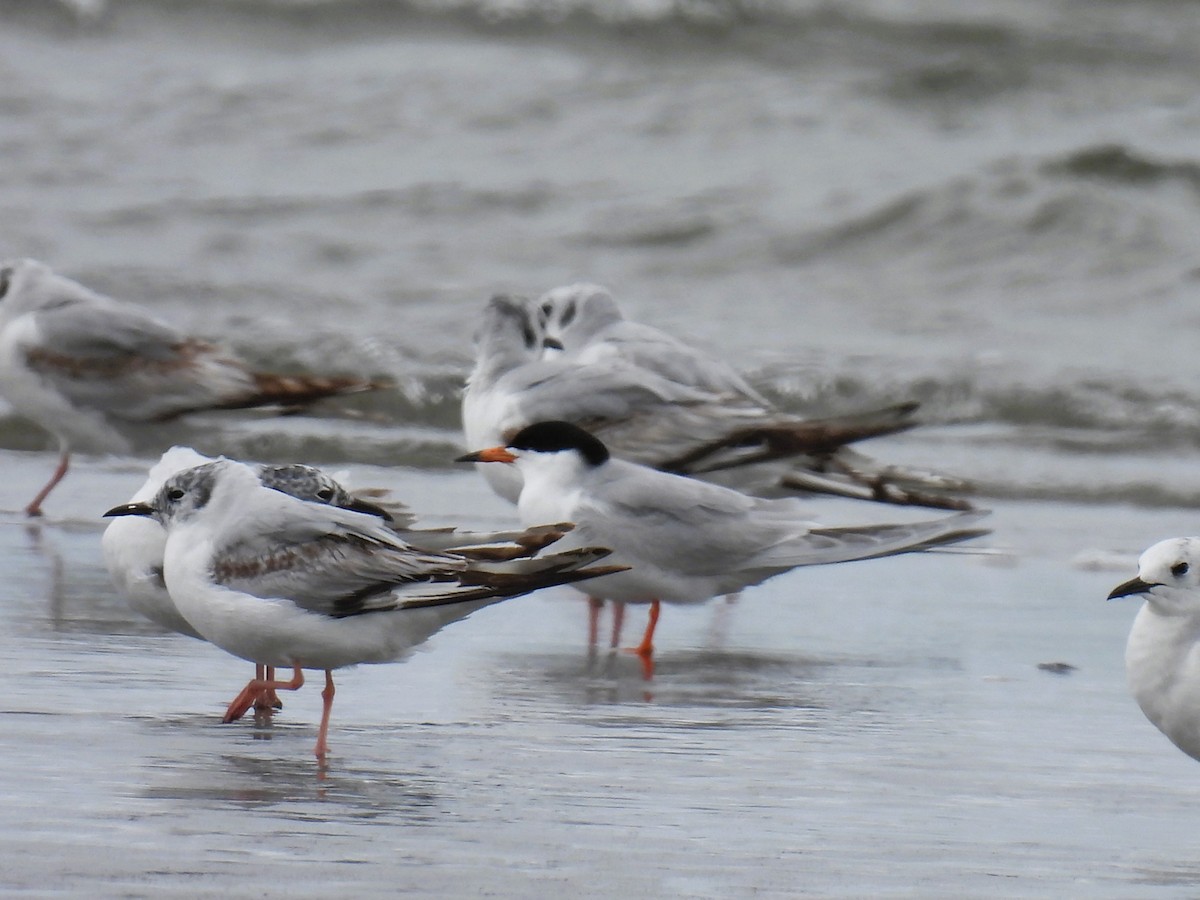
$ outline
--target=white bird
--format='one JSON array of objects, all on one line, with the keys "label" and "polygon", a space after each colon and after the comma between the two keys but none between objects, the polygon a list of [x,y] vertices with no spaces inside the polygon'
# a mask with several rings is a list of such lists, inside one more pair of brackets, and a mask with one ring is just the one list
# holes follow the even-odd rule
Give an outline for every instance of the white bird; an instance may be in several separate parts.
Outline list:
[{"label": "white bird", "polygon": [[[732,369],[655,328],[624,319],[608,292],[594,285],[575,285],[548,292],[534,309],[525,298],[501,295],[489,301],[476,336],[476,363],[467,383],[462,410],[466,442],[472,448],[503,444],[524,427],[538,421],[567,420],[596,434],[615,456],[666,471],[719,481],[750,493],[773,494],[795,490],[824,492],[861,499],[969,510],[968,502],[934,491],[965,489],[960,481],[881,465],[848,447],[848,443],[912,428],[915,403],[862,414],[807,420],[779,413]],[[521,474],[512,466],[479,467],[495,492],[514,503],[521,489]],[[589,644],[593,644],[601,597],[590,597]],[[617,643],[624,612],[618,603],[614,608],[613,645]],[[548,338],[563,354],[543,359],[540,349]]]},{"label": "white bird", "polygon": [[503,446],[489,447],[460,457],[460,461],[515,464],[524,479],[517,510],[526,523],[547,516],[576,523],[563,545],[595,543],[613,550],[612,563],[628,566],[628,570],[599,578],[579,588],[588,594],[625,603],[650,603],[650,621],[637,653],[642,657],[647,677],[652,673],[653,638],[661,602],[682,604],[703,602],[714,596],[733,593],[796,567],[872,558],[931,548],[988,533],[976,525],[984,513],[963,513],[933,521],[826,528],[810,522],[795,498],[764,499],[612,457],[603,442],[577,426],[566,422],[542,422],[525,428]]},{"label": "white bird", "polygon": [[538,325],[543,335],[543,346],[562,352],[578,365],[585,365],[609,359],[621,359],[682,385],[735,398],[768,408],[772,405],[730,365],[691,346],[660,329],[626,318],[608,289],[594,284],[578,283],[551,289],[535,302]]},{"label": "white bird", "polygon": [[[263,485],[313,503],[326,504],[376,515],[405,541],[424,550],[447,551],[479,558],[504,559],[532,555],[562,536],[570,527],[563,525],[544,526],[524,530],[484,533],[460,531],[454,528],[414,529],[415,519],[399,502],[387,502],[387,509],[348,491],[335,478],[309,465],[259,465],[256,470]],[[166,587],[163,572],[167,534],[156,519],[142,516],[117,516],[108,525],[102,537],[102,550],[110,577],[137,612],[169,631],[203,639],[177,608]],[[215,461],[187,447],[171,447],[150,470],[146,481],[130,499],[130,503],[150,502],[170,476]],[[254,703],[255,709],[264,712],[281,706],[273,691],[263,693]],[[273,668],[256,665],[256,681],[273,680]],[[230,722],[245,712],[231,705],[223,721]]]},{"label": "white bird", "polygon": [[[863,413],[813,420],[781,413],[726,362],[689,345],[661,329],[626,318],[609,291],[599,285],[579,283],[553,289],[537,300],[535,316],[545,344],[561,349],[565,360],[584,366],[620,361],[679,386],[719,398],[726,415],[723,426],[720,410],[706,410],[715,422],[704,441],[693,439],[692,444],[668,457],[636,459],[654,467],[703,477],[729,469],[761,471],[752,492],[777,487],[900,504],[969,510],[970,504],[945,492],[963,492],[969,486],[958,478],[882,464],[850,448],[850,443],[914,427],[915,402]],[[623,458],[631,458],[600,429],[596,432]],[[744,479],[732,486],[748,487]]]},{"label": "white bird", "polygon": [[[542,333],[527,299],[500,294],[489,301],[476,336],[476,363],[467,381],[462,410],[464,431],[469,447],[497,445],[534,421],[567,420],[597,434],[617,457],[675,473],[715,479],[733,472],[738,487],[756,493],[784,488],[832,493],[855,498],[957,509],[970,508],[965,501],[908,487],[915,476],[875,464],[867,469],[846,444],[911,428],[915,403],[864,413],[820,419],[803,419],[779,413],[738,388],[718,389],[717,365],[706,367],[709,376],[680,381],[675,372],[689,367],[677,355],[674,364],[648,368],[620,352],[603,352],[578,362],[571,351],[550,359],[541,358]],[[494,491],[512,502],[520,491],[520,473],[484,473]],[[940,487],[961,488],[963,483],[930,475]]]},{"label": "white bird", "polygon": [[167,532],[163,570],[165,585],[180,614],[204,638],[232,654],[261,665],[293,668],[292,680],[252,682],[234,703],[247,710],[265,689],[297,690],[304,682],[303,668],[324,670],[323,712],[315,752],[323,760],[334,691],[332,670],[349,665],[400,660],[444,626],[490,603],[535,590],[617,571],[616,566],[587,567],[609,551],[588,546],[535,557],[494,561],[420,550],[403,541],[376,515],[303,500],[266,486],[252,467],[221,459],[169,477],[151,502],[128,503],[109,510],[105,516],[152,516]]},{"label": "white bird", "polygon": [[1181,750],[1200,761],[1200,537],[1181,537],[1160,541],[1145,551],[1139,559],[1137,576],[1113,589],[1107,598],[1142,597],[1144,602],[1133,623],[1126,647],[1126,670],[1130,690],[1146,717]]},{"label": "white bird", "polygon": [[42,502],[66,474],[72,449],[128,453],[137,432],[192,412],[276,405],[295,408],[328,396],[378,388],[381,384],[359,378],[255,373],[222,347],[185,334],[138,307],[103,296],[29,258],[0,263],[0,391],[16,411],[55,435],[61,456],[55,474],[24,509],[28,516],[40,515]]}]

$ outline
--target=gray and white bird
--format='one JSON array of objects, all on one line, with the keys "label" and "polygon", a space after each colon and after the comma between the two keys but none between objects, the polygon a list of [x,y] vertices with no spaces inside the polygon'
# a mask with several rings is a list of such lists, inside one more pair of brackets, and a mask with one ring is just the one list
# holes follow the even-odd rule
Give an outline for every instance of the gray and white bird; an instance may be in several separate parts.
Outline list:
[{"label": "gray and white bird", "polygon": [[[667,456],[637,460],[664,470],[707,477],[757,494],[770,490],[809,491],[898,504],[969,510],[970,504],[958,496],[970,487],[959,478],[881,463],[851,448],[850,444],[914,427],[917,404],[909,403],[883,409],[818,419],[807,419],[780,412],[725,361],[688,344],[662,329],[626,318],[607,288],[582,282],[552,289],[536,301],[535,315],[545,345],[561,348],[563,360],[584,366],[620,361],[676,386],[718,398],[725,415],[708,407],[704,412],[712,418],[712,427],[698,431],[691,443]],[[621,458],[630,458],[601,430],[596,431]]]},{"label": "gray and white bird", "polygon": [[810,521],[803,505],[794,498],[765,499],[613,457],[602,441],[572,423],[551,421],[532,424],[501,445],[482,449],[460,457],[460,462],[508,463],[519,469],[524,481],[517,505],[523,522],[554,518],[575,523],[562,546],[598,544],[613,550],[611,562],[630,567],[625,571],[598,578],[579,588],[589,595],[627,603],[650,604],[650,621],[638,650],[648,676],[652,671],[653,638],[661,603],[696,604],[715,596],[734,593],[799,566],[853,561],[929,549],[988,533],[977,525],[986,512],[962,513],[931,521],[825,528]]},{"label": "gray and white bird", "polygon": [[251,681],[226,714],[235,719],[269,689],[297,690],[304,682],[303,669],[324,670],[323,712],[315,754],[325,757],[329,719],[334,695],[333,670],[349,665],[398,661],[446,625],[492,603],[539,589],[618,571],[619,567],[591,565],[608,554],[607,549],[581,546],[537,556],[482,554],[478,557],[417,549],[391,530],[378,515],[299,498],[267,486],[255,468],[229,460],[217,460],[170,476],[151,501],[122,504],[104,515],[151,517],[166,530],[162,577],[174,607],[200,636],[234,655],[259,665],[294,669],[291,681]]},{"label": "gray and white bird", "polygon": [[[936,493],[934,489],[961,489],[966,485],[956,480],[882,466],[851,450],[848,444],[914,427],[914,403],[864,413],[818,419],[803,419],[774,411],[734,373],[704,359],[668,336],[638,345],[661,348],[661,363],[653,366],[641,364],[642,354],[625,352],[632,342],[622,341],[601,352],[592,342],[548,359],[540,355],[544,337],[537,312],[527,299],[500,294],[489,301],[476,334],[476,363],[467,381],[462,410],[465,438],[471,448],[502,443],[528,424],[553,420],[569,421],[591,431],[609,447],[614,456],[670,472],[719,481],[753,493],[806,491],[903,504],[965,509],[971,505],[960,498]],[[521,488],[519,473],[484,473],[494,491],[513,501]],[[577,301],[580,312],[569,322],[571,329],[590,322],[593,302],[608,295],[594,292]],[[620,330],[643,334],[655,331],[646,326]],[[600,311],[613,310],[613,304],[596,304]]]},{"label": "gray and white bird", "polygon": [[43,501],[67,473],[71,451],[129,452],[135,432],[191,413],[277,405],[293,409],[325,397],[378,388],[382,383],[351,376],[282,375],[252,371],[229,351],[210,342],[182,332],[139,307],[103,296],[29,258],[0,263],[0,392],[16,411],[54,435],[60,451],[59,464],[50,480],[24,508],[27,516],[41,515]]},{"label": "gray and white bird", "polygon": [[1200,537],[1178,537],[1155,543],[1140,556],[1136,577],[1119,585],[1110,592],[1108,599],[1140,597],[1144,600],[1131,628],[1125,654],[1127,679],[1132,694],[1147,718],[1181,750],[1200,761]]}]

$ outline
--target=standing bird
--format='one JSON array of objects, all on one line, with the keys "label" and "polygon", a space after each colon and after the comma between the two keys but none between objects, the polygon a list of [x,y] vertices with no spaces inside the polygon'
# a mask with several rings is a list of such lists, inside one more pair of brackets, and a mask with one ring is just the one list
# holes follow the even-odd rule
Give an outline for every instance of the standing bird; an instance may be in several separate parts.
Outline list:
[{"label": "standing bird", "polygon": [[[544,526],[518,531],[485,533],[465,532],[452,528],[414,529],[415,517],[402,510],[399,504],[389,503],[387,509],[350,493],[334,478],[311,465],[257,465],[256,470],[262,485],[311,503],[325,504],[377,516],[385,525],[403,540],[423,550],[446,551],[483,558],[506,559],[533,555],[558,539],[570,529],[569,525]],[[163,570],[167,535],[162,525],[152,517],[124,515],[112,518],[102,537],[102,548],[109,575],[135,611],[169,631],[202,639],[202,635],[182,615],[167,590]],[[130,504],[151,502],[169,478],[188,469],[216,461],[189,448],[171,447],[150,470],[146,481],[131,498]],[[267,712],[281,705],[273,691],[263,692],[254,702],[255,710]],[[274,681],[273,668],[256,665],[255,681]],[[232,722],[247,710],[232,702],[222,721]]]},{"label": "standing bird", "polygon": [[678,451],[672,459],[638,460],[665,470],[704,477],[725,470],[761,467],[767,463],[768,480],[759,485],[899,504],[966,510],[971,504],[946,492],[965,492],[969,485],[957,478],[883,464],[850,448],[850,443],[915,427],[916,402],[863,413],[819,419],[803,419],[782,413],[750,385],[733,367],[660,329],[625,317],[609,291],[599,285],[580,283],[552,289],[536,301],[536,318],[545,344],[561,350],[564,359],[583,367],[617,360],[678,386],[718,397],[742,419],[738,427],[712,433],[713,437]]},{"label": "standing bird", "polygon": [[[856,463],[840,461],[849,453],[847,444],[912,428],[913,403],[862,414],[807,420],[772,410],[755,394],[736,389],[736,373],[724,390],[714,378],[680,379],[675,366],[648,367],[618,351],[577,360],[571,351],[552,358],[541,358],[543,334],[527,299],[500,294],[489,301],[476,336],[476,359],[463,398],[463,427],[469,447],[498,445],[535,421],[563,420],[578,424],[603,440],[615,456],[669,472],[713,479],[734,471],[739,480],[754,479],[754,488],[815,490],[864,499],[959,509],[970,507],[964,500],[909,493],[889,480],[890,469],[881,469],[856,481],[831,480],[825,473],[839,469],[854,470]],[[519,472],[484,473],[497,494],[513,502],[520,490]]]},{"label": "standing bird", "polygon": [[222,459],[168,477],[152,501],[130,503],[110,509],[105,516],[152,516],[167,532],[162,577],[179,614],[204,638],[232,654],[261,665],[293,668],[292,680],[252,682],[234,704],[245,712],[266,689],[296,690],[304,684],[303,668],[324,670],[323,712],[314,754],[322,760],[327,752],[327,734],[334,693],[333,670],[350,665],[400,660],[444,626],[492,603],[538,589],[620,571],[618,566],[588,566],[609,553],[604,548],[584,547],[528,558],[489,560],[416,549],[390,530],[377,515],[306,501],[266,486],[253,467]]},{"label": "standing bird", "polygon": [[140,308],[103,296],[29,258],[0,263],[0,391],[16,411],[55,435],[60,451],[59,464],[50,480],[24,508],[28,516],[41,516],[43,501],[67,473],[72,449],[129,453],[132,433],[139,427],[166,422],[192,412],[277,405],[296,408],[326,397],[378,388],[379,383],[355,377],[266,374],[252,371],[222,347],[183,333]]},{"label": "standing bird", "polygon": [[1162,541],[1151,546],[1140,556],[1137,576],[1113,589],[1107,598],[1142,597],[1144,601],[1133,623],[1126,647],[1126,673],[1131,692],[1146,717],[1181,750],[1200,761],[1200,537],[1180,537]]},{"label": "standing bird", "polygon": [[[803,419],[778,412],[731,368],[655,328],[624,319],[608,292],[593,285],[575,285],[548,292],[534,309],[526,299],[504,295],[491,298],[476,336],[476,361],[464,394],[462,412],[467,445],[474,448],[504,444],[522,428],[539,421],[564,420],[585,428],[604,442],[614,456],[665,471],[725,482],[751,493],[777,494],[797,490],[936,508],[971,509],[969,502],[937,491],[966,488],[956,479],[913,473],[882,465],[853,450],[848,444],[914,427],[915,404],[824,419]],[[509,465],[480,468],[495,493],[515,503],[521,488],[521,473]],[[590,596],[589,635],[593,644],[602,597]],[[614,607],[613,646],[617,644],[624,610],[618,602]],[[547,339],[563,353],[547,359],[541,355]]]},{"label": "standing bird", "polygon": [[590,595],[621,602],[650,604],[650,621],[638,648],[647,678],[653,673],[653,639],[661,602],[683,604],[703,602],[716,595],[733,593],[799,566],[867,559],[926,549],[987,534],[977,523],[985,513],[963,513],[931,521],[846,527],[822,527],[806,520],[800,503],[794,498],[764,499],[612,457],[603,442],[572,423],[550,421],[525,427],[503,446],[487,448],[462,456],[459,461],[514,464],[524,479],[517,507],[524,522],[553,518],[575,522],[575,529],[563,544],[598,544],[613,550],[612,563],[628,566],[628,570],[600,578],[580,588]]}]

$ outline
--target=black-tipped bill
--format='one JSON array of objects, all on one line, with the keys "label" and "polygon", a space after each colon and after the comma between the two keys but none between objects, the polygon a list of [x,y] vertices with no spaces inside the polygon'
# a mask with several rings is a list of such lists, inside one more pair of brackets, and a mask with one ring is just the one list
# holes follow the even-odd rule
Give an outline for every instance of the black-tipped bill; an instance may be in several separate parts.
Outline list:
[{"label": "black-tipped bill", "polygon": [[455,462],[501,462],[510,463],[516,461],[516,456],[511,453],[504,447],[494,447],[466,454],[455,459]]},{"label": "black-tipped bill", "polygon": [[114,507],[103,513],[103,517],[132,516],[149,516],[153,515],[155,511],[153,507],[146,503],[142,502],[133,502],[124,504]]},{"label": "black-tipped bill", "polygon": [[1111,600],[1125,597],[1145,594],[1157,585],[1143,581],[1141,578],[1136,577],[1119,585],[1110,592],[1107,599]]}]

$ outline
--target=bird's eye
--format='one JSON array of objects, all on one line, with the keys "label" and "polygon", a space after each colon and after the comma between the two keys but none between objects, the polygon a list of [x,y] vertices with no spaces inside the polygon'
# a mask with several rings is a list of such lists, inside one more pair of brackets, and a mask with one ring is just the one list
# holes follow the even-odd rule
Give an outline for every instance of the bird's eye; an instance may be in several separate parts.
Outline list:
[{"label": "bird's eye", "polygon": [[11,267],[0,269],[0,299],[3,299],[7,293],[10,286],[13,270]]},{"label": "bird's eye", "polygon": [[543,320],[547,320],[551,317],[553,310],[553,304],[548,301],[542,304],[540,310]]},{"label": "bird's eye", "polygon": [[176,502],[182,499],[185,495],[185,491],[181,489],[177,488],[168,491],[166,496],[169,501]]},{"label": "bird's eye", "polygon": [[330,487],[324,487],[317,491],[316,495],[319,500],[326,501],[332,500],[333,495],[333,489]]},{"label": "bird's eye", "polygon": [[1171,567],[1171,571],[1172,575],[1178,578],[1183,576],[1189,572],[1189,564],[1186,562],[1179,562]]}]

